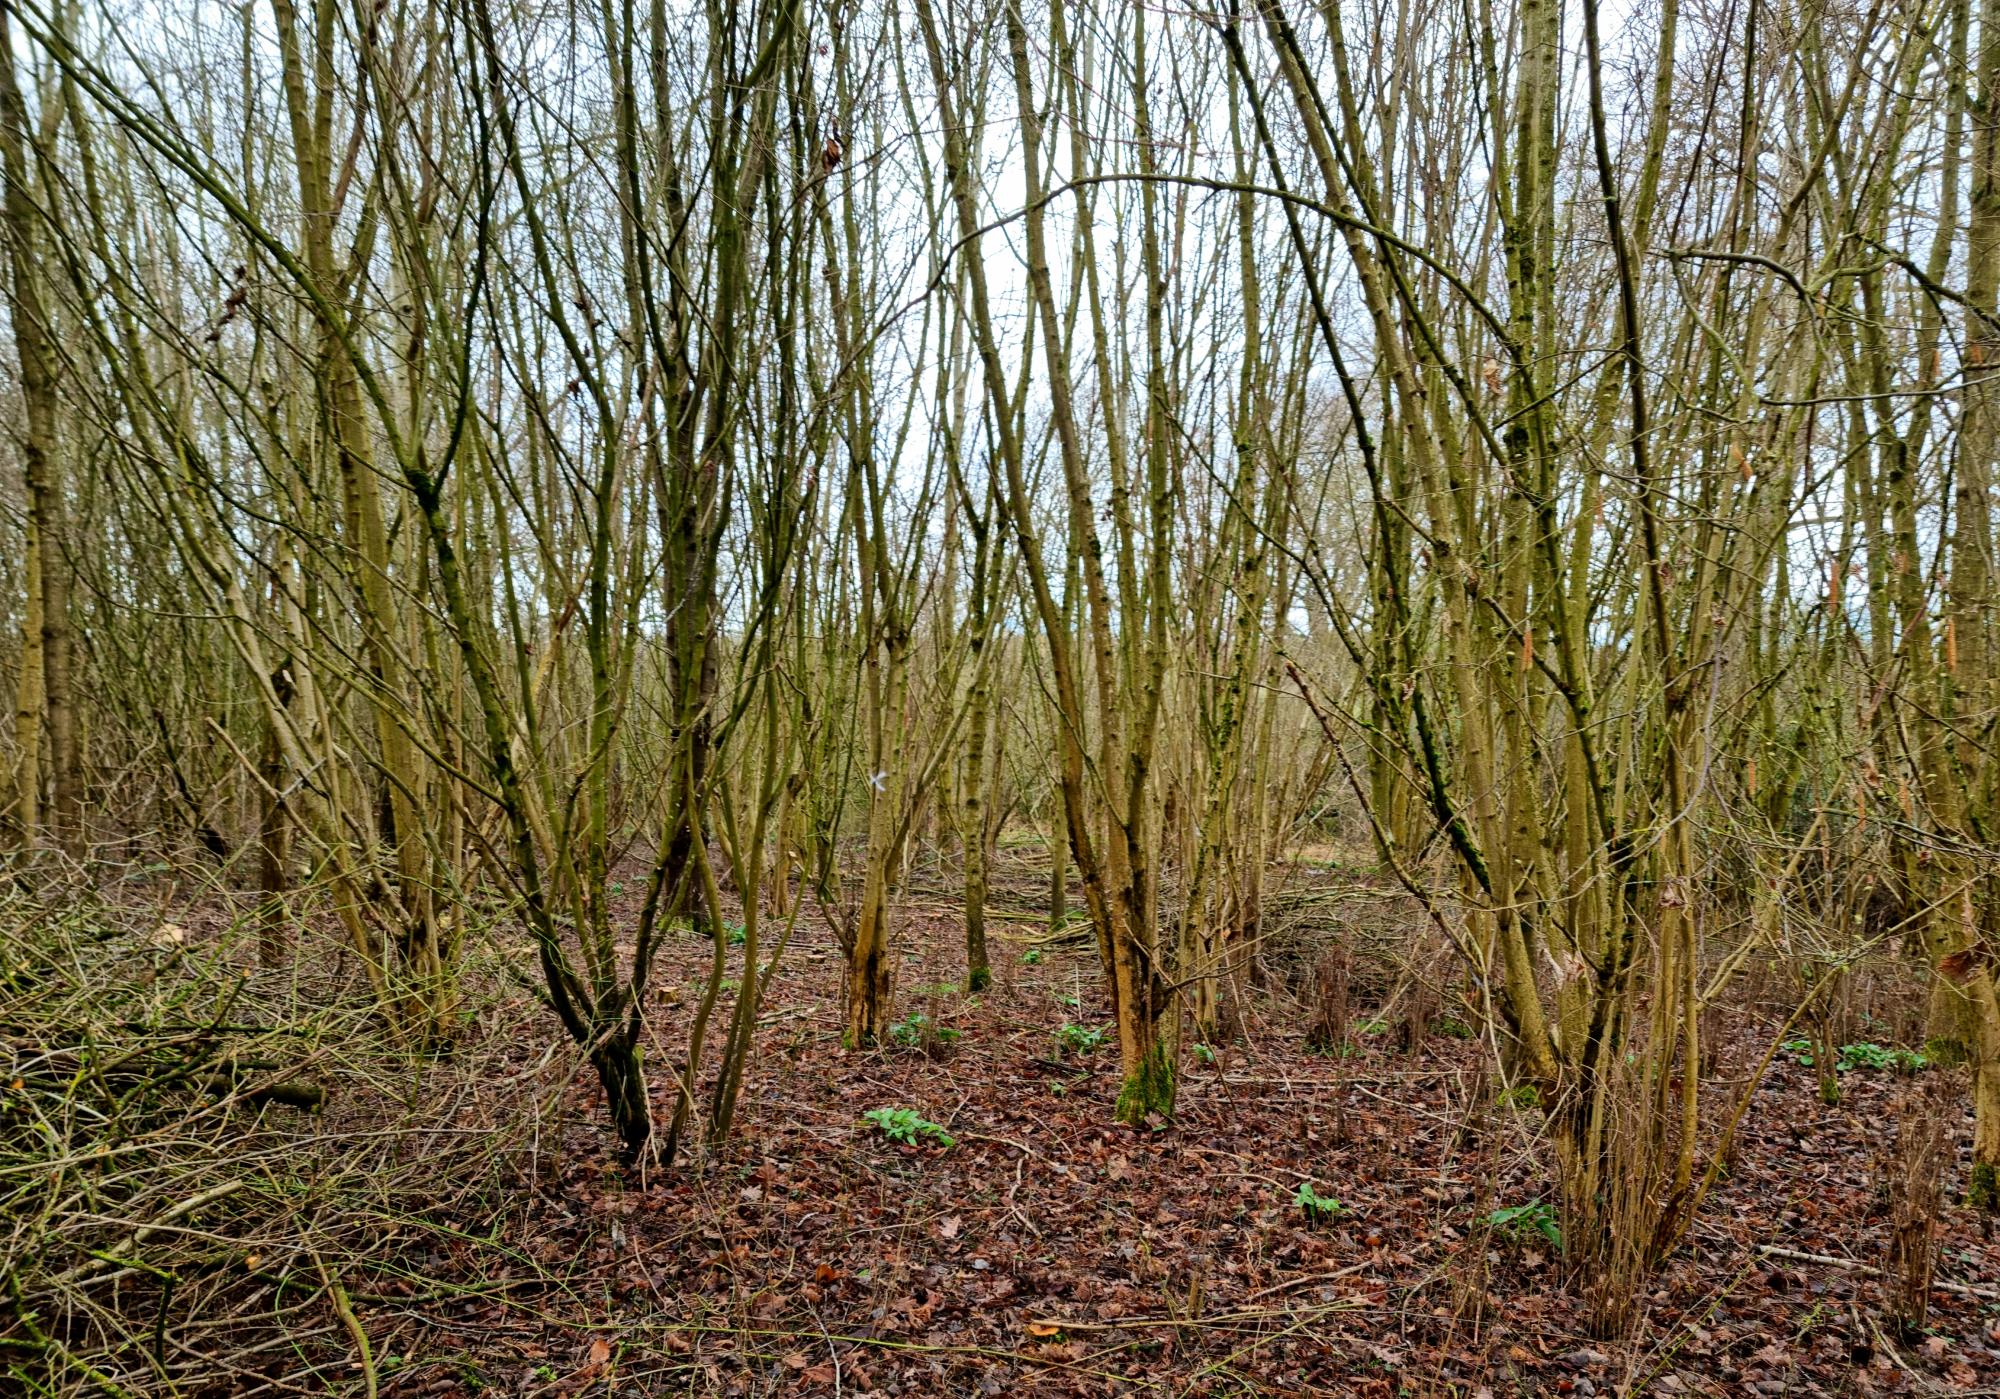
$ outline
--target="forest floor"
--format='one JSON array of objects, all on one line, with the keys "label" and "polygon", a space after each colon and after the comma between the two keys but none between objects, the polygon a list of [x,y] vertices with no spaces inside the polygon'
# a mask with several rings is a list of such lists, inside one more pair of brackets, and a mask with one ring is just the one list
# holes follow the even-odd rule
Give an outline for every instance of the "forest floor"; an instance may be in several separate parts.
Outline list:
[{"label": "forest floor", "polygon": [[[1351,1053],[1307,1053],[1303,1011],[1278,981],[1249,997],[1242,1035],[1210,1056],[1189,1054],[1175,1118],[1142,1129],[1112,1125],[1116,1044],[1087,1045],[1109,1019],[1090,945],[1037,946],[1026,923],[994,930],[996,985],[975,997],[952,987],[960,925],[943,897],[918,898],[901,923],[900,1010],[930,1018],[929,1042],[855,1054],[839,1043],[839,958],[824,928],[801,928],[772,985],[731,1142],[719,1160],[642,1173],[617,1163],[590,1075],[544,1053],[554,1028],[525,997],[486,1011],[461,1059],[495,1085],[542,1073],[553,1111],[483,1165],[483,1181],[454,1180],[464,1153],[438,1148],[429,1209],[417,1203],[341,1256],[352,1324],[320,1300],[300,1303],[286,1334],[206,1383],[182,1359],[180,1392],[360,1393],[372,1379],[382,1395],[1187,1395],[1898,1394],[2000,1392],[2000,1251],[1957,1201],[1964,1161],[1951,1170],[1928,1333],[1900,1336],[1882,1320],[1883,1174],[1903,1077],[1855,1066],[1837,1108],[1820,1104],[1812,1071],[1782,1053],[1749,1109],[1736,1165],[1643,1298],[1636,1334],[1617,1345],[1591,1339],[1546,1230],[1552,1197],[1534,1111],[1493,1101],[1488,1052],[1446,1003],[1413,1053],[1398,1046],[1395,973],[1357,974]],[[1782,1012],[1750,995],[1723,1029],[1715,1101],[1763,1054]],[[689,936],[669,947],[660,971],[664,1055],[711,947]],[[873,1109],[910,1109],[952,1141],[900,1145],[863,1119]],[[1302,1183],[1340,1210],[1316,1225],[1296,1203]],[[440,1110],[477,1120],[478,1082]],[[1341,902],[1339,918],[1366,921],[1367,898]],[[253,1330],[268,1289],[237,1305]]]}]

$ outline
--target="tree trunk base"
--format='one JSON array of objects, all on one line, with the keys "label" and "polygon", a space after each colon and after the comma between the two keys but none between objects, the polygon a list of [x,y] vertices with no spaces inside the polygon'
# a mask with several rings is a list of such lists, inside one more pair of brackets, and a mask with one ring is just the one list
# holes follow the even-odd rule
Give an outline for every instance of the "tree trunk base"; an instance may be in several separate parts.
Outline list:
[{"label": "tree trunk base", "polygon": [[652,1136],[650,1109],[643,1068],[643,1055],[638,1045],[619,1037],[593,1054],[591,1060],[606,1094],[608,1112],[626,1158],[635,1162],[645,1153]]},{"label": "tree trunk base", "polygon": [[1994,1164],[1981,1162],[1972,1165],[1965,1202],[1968,1208],[1990,1213],[2000,1212],[2000,1171]]},{"label": "tree trunk base", "polygon": [[1116,1104],[1115,1115],[1117,1121],[1137,1125],[1151,1115],[1170,1117],[1173,1112],[1177,1087],[1173,1064],[1168,1059],[1164,1046],[1156,1042],[1146,1053],[1135,1071],[1128,1073]]}]

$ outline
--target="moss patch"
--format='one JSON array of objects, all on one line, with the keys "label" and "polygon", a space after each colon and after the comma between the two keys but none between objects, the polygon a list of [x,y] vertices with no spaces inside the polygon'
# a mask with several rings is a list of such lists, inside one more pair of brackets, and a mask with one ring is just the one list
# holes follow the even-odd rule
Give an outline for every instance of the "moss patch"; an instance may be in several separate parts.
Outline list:
[{"label": "moss patch", "polygon": [[1115,1115],[1118,1121],[1130,1124],[1142,1123],[1148,1115],[1172,1116],[1177,1086],[1173,1064],[1169,1061],[1164,1046],[1156,1042],[1143,1059],[1138,1072],[1126,1078],[1116,1104]]},{"label": "moss patch", "polygon": [[1966,1199],[1967,1206],[1974,1209],[1990,1212],[2000,1211],[2000,1174],[1992,1163],[1975,1163],[1972,1168]]}]

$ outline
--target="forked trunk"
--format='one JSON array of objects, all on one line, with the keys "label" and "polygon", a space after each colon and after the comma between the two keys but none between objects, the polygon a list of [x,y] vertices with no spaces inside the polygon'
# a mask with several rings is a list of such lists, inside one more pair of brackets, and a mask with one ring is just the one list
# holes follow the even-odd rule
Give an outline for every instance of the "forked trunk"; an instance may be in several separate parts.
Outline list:
[{"label": "forked trunk", "polygon": [[854,1050],[874,1046],[886,1038],[893,1005],[892,961],[888,907],[887,860],[872,860],[865,879],[860,912],[856,920],[854,942],[847,959],[847,1014],[845,1043]]},{"label": "forked trunk", "polygon": [[630,1160],[638,1160],[648,1147],[652,1133],[652,1121],[640,1047],[634,1035],[620,1030],[606,1040],[590,1057],[606,1096],[608,1114],[625,1156]]}]

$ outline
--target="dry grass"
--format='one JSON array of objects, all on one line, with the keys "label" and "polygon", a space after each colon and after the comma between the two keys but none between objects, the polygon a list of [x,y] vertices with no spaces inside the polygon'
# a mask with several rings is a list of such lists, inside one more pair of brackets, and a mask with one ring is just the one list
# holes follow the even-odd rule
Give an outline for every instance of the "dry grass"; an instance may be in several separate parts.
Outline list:
[{"label": "dry grass", "polygon": [[0,1333],[0,1387],[47,1395],[293,1391],[338,1376],[369,1392],[391,1357],[376,1352],[349,1298],[484,1234],[509,1210],[510,1186],[546,1165],[552,1104],[571,1067],[516,1047],[473,1007],[448,1053],[420,1052],[391,1044],[332,954],[274,973],[254,969],[255,934],[247,919],[189,926],[161,919],[140,900],[110,904],[81,886],[61,885],[0,897],[0,1274],[8,1300]]},{"label": "dry grass", "polygon": [[1921,1333],[1928,1320],[1946,1168],[1953,1146],[1950,1128],[1956,1086],[1946,1073],[1932,1073],[1912,1081],[1897,1098],[1895,1147],[1884,1162],[1889,1210],[1885,1299],[1890,1320],[1906,1336]]}]

